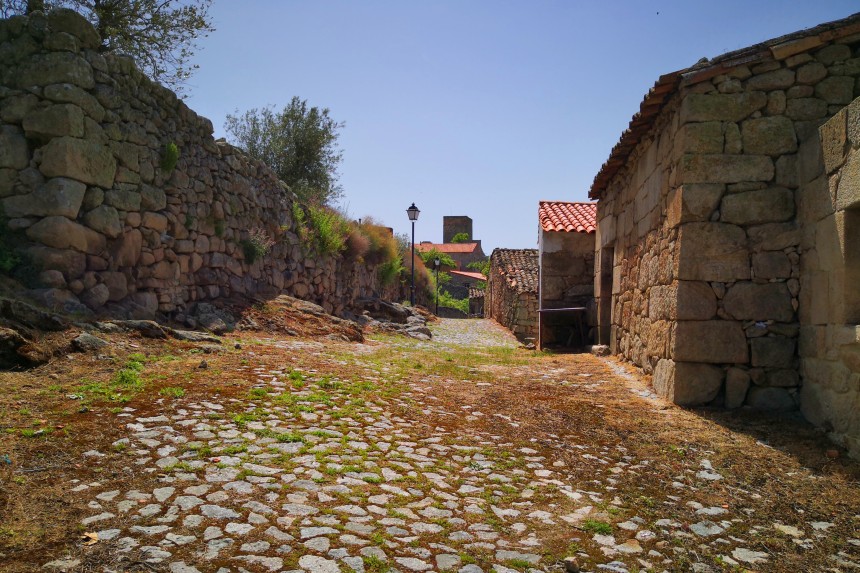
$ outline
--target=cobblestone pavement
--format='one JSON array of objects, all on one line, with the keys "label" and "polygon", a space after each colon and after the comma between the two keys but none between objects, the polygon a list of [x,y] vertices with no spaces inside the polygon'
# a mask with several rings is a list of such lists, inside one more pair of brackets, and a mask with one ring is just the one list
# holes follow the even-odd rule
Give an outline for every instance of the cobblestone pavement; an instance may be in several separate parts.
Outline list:
[{"label": "cobblestone pavement", "polygon": [[[455,571],[463,573],[559,570],[562,557],[575,556],[585,570],[618,572],[663,571],[780,570],[781,559],[763,546],[762,537],[776,537],[799,552],[829,540],[837,521],[859,526],[856,506],[828,519],[786,515],[784,522],[756,522],[752,510],[726,498],[725,477],[706,451],[688,452],[675,477],[660,486],[661,496],[633,495],[642,511],[629,509],[623,486],[649,482],[651,461],[626,450],[624,442],[593,444],[559,430],[538,435],[530,423],[504,411],[487,411],[437,395],[437,390],[479,393],[505,381],[488,376],[494,364],[468,365],[421,375],[420,353],[458,352],[470,348],[490,348],[501,358],[515,354],[516,340],[492,322],[446,320],[435,326],[433,342],[387,338],[388,347],[372,344],[330,347],[316,342],[264,339],[260,345],[285,351],[282,363],[257,364],[252,358],[239,368],[254,381],[245,394],[194,395],[153,405],[152,412],[128,407],[117,414],[126,435],[85,455],[92,465],[122,455],[133,474],[147,478],[128,488],[121,479],[67,485],[76,496],[84,496],[91,512],[80,524],[117,554],[133,555],[141,569],[176,573],[209,572],[305,571],[310,573]],[[598,358],[584,357],[600,375],[581,371],[579,376],[553,362],[511,363],[511,372],[530,371],[537,381],[597,396],[609,379],[622,380],[623,368],[607,369]],[[860,571],[860,540],[856,534],[842,537],[817,571]],[[643,387],[624,389],[633,407],[660,402]],[[82,570],[80,554],[47,562],[45,570]],[[301,368],[302,353],[319,356],[325,366]],[[757,494],[733,483],[735,498],[754,499]],[[123,571],[109,563],[85,570]],[[589,469],[586,475],[570,469],[578,463]]]}]

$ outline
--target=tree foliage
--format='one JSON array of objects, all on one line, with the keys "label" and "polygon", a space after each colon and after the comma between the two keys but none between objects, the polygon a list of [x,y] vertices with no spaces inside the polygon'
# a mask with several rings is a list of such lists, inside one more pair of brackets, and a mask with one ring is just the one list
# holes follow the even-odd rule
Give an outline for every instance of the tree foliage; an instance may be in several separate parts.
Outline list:
[{"label": "tree foliage", "polygon": [[196,41],[214,31],[208,11],[212,0],[0,0],[0,15],[6,17],[39,9],[49,10],[57,7],[71,8],[86,17],[97,29],[102,39],[102,51],[128,55],[134,59],[141,70],[149,77],[180,93],[184,92],[184,84],[199,66],[189,63],[198,48]]},{"label": "tree foliage", "polygon": [[488,256],[487,258],[481,261],[477,261],[473,262],[467,264],[467,268],[481,273],[485,276],[489,277],[490,265],[490,260]]},{"label": "tree foliage", "polygon": [[429,268],[434,268],[436,258],[440,259],[440,266],[445,267],[456,268],[457,264],[449,254],[441,252],[436,248],[424,252],[416,251],[424,263]]},{"label": "tree foliage", "polygon": [[470,241],[470,237],[468,233],[461,232],[454,235],[451,239],[450,243],[464,243]]},{"label": "tree foliage", "polygon": [[306,101],[294,96],[289,104],[280,111],[276,111],[273,106],[250,110],[240,115],[228,115],[225,124],[231,142],[251,156],[267,163],[290,188],[303,200],[320,205],[330,205],[342,195],[342,189],[338,182],[338,168],[342,160],[342,152],[338,145],[339,131],[345,124],[331,119],[328,108],[309,107]]}]

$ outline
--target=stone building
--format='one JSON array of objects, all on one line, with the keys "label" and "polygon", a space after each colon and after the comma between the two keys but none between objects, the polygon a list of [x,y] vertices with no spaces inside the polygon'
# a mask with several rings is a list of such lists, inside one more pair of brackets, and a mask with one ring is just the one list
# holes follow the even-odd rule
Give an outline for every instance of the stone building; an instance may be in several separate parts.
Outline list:
[{"label": "stone building", "polygon": [[600,341],[653,376],[654,386],[661,394],[680,404],[719,404],[781,410],[798,408],[856,455],[860,455],[860,360],[860,316],[856,284],[859,242],[856,232],[860,195],[857,190],[858,103],[847,107],[860,92],[860,14],[724,55],[660,77],[596,177],[589,196],[599,201],[595,275]]},{"label": "stone building", "polygon": [[477,285],[486,282],[487,277],[480,272],[472,271],[463,271],[453,270],[447,272],[451,280],[445,285],[445,289],[456,298],[467,298],[471,289]]},{"label": "stone building", "polygon": [[486,317],[494,319],[501,324],[511,330],[519,340],[536,340],[538,324],[538,251],[534,249],[504,249],[496,248],[490,256],[490,269],[485,296],[484,312]]},{"label": "stone building", "polygon": [[540,201],[538,210],[539,232],[539,347],[550,345],[585,345],[589,343],[589,327],[591,322],[588,310],[593,307],[594,283],[594,255],[597,203],[549,201]]},{"label": "stone building", "polygon": [[[457,265],[454,270],[466,271],[469,263],[486,261],[486,256],[482,250],[481,241],[473,238],[473,223],[471,218],[467,216],[443,216],[443,243],[434,243],[430,241],[422,241],[414,247],[420,252],[428,252],[434,249],[451,257]],[[455,243],[451,242],[454,237],[459,234],[464,234],[470,237],[468,241]]]},{"label": "stone building", "polygon": [[473,286],[469,288],[469,316],[484,317],[485,289],[483,288],[478,288]]}]

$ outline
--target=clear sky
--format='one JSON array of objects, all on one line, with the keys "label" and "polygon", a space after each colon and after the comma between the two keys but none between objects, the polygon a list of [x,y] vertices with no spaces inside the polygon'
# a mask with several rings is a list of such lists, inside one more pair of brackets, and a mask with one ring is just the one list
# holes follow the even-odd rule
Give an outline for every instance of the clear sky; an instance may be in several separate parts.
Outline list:
[{"label": "clear sky", "polygon": [[196,62],[201,68],[189,83],[188,106],[213,121],[217,136],[224,136],[225,115],[271,104],[282,107],[295,95],[316,106],[329,108],[332,118],[346,123],[339,140],[344,153],[340,180],[346,194],[342,204],[353,218],[370,216],[404,234],[411,230],[405,210],[413,201],[422,211],[416,226],[416,240],[441,241],[443,215],[469,215],[474,221],[474,238],[483,240],[484,249],[537,247],[537,202],[542,199],[585,201],[591,182],[647,92],[660,75],[692,65],[702,57],[712,57],[860,11],[858,0],[583,1],[493,0],[214,0],[210,11],[216,31],[203,41]]}]

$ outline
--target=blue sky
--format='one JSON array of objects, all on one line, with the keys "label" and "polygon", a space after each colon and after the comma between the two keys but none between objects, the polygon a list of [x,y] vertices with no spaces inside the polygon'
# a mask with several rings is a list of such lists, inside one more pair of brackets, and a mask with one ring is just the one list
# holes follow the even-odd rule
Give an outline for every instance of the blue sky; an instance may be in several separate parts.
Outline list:
[{"label": "blue sky", "polygon": [[474,221],[474,238],[481,239],[487,254],[494,248],[528,248],[537,246],[537,202],[542,199],[585,201],[591,182],[646,93],[660,75],[736,49],[860,11],[857,0],[779,1],[633,1],[335,0],[213,0],[211,14],[216,31],[203,41],[195,61],[201,68],[189,83],[188,105],[214,123],[217,136],[224,136],[225,115],[271,104],[282,107],[295,95],[316,106],[329,108],[332,118],[346,123],[339,140],[344,153],[340,180],[346,195],[341,205],[355,218],[370,216],[404,234],[411,230],[404,210],[414,201],[422,211],[416,226],[416,240],[441,241],[443,215],[469,215]]}]

